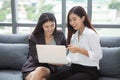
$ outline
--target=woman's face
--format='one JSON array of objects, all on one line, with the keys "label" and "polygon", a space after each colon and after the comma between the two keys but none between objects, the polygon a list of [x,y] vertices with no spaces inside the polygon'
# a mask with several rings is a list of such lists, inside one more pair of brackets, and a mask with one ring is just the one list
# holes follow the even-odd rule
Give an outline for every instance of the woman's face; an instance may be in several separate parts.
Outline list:
[{"label": "woman's face", "polygon": [[55,29],[55,22],[51,21],[47,21],[49,22],[45,22],[43,25],[43,29],[45,33],[45,35],[49,35],[48,36],[53,34],[53,33]]},{"label": "woman's face", "polygon": [[69,22],[72,27],[76,30],[79,30],[84,27],[84,22],[83,24],[84,19],[84,16],[81,18],[77,15],[73,13],[72,12],[69,16]]}]

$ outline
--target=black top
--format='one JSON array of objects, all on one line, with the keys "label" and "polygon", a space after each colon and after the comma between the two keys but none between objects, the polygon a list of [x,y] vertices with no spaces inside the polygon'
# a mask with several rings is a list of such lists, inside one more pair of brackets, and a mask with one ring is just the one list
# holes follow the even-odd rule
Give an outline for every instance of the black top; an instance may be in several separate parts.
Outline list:
[{"label": "black top", "polygon": [[[37,68],[37,67],[42,66],[48,67],[53,71],[56,69],[53,67],[54,66],[46,63],[39,63],[38,61],[36,48],[36,44],[45,44],[45,40],[44,35],[40,34],[42,35],[36,36],[32,34],[31,34],[29,38],[29,51],[28,58],[25,64],[23,65],[22,70],[23,74],[23,78],[25,78],[29,73]],[[53,35],[56,43],[56,45],[66,45],[66,40],[64,35],[62,31],[58,31]]]}]

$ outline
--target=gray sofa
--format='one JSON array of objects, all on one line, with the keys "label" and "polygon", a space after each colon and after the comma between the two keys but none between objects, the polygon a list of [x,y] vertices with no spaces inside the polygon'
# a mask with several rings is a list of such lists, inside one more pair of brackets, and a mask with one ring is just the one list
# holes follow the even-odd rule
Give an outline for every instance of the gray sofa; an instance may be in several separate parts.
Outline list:
[{"label": "gray sofa", "polygon": [[[28,34],[24,35],[20,34],[9,34],[11,35],[0,34],[0,80],[23,80],[22,77],[21,68],[22,66],[25,62],[27,58],[29,46],[28,45]],[[120,80],[120,37],[101,37],[101,44],[103,52],[103,58],[100,62],[100,68],[101,68],[99,72],[100,72],[100,76],[99,80]]]},{"label": "gray sofa", "polygon": [[0,80],[23,80],[22,77],[21,68],[22,66],[25,62],[27,57],[28,51],[28,35],[20,35],[16,34],[18,35],[14,34],[8,35],[2,35],[1,33],[0,38]]},{"label": "gray sofa", "polygon": [[120,80],[120,36],[118,37],[101,37],[101,44],[103,52],[103,57],[101,61],[100,62],[100,66],[101,70],[100,68],[100,74],[101,76],[99,80]]}]

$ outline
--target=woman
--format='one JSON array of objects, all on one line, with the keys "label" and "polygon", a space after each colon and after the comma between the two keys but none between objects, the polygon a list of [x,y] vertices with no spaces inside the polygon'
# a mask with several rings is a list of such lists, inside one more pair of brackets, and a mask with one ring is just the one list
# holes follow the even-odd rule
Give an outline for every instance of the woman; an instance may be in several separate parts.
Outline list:
[{"label": "woman", "polygon": [[68,33],[68,37],[67,39],[69,52],[68,56],[70,59],[72,63],[73,70],[72,70],[74,75],[75,74],[77,75],[79,79],[77,80],[98,80],[98,77],[99,61],[102,57],[102,51],[101,49],[99,37],[91,23],[86,12],[85,11],[81,6],[76,6],[74,7],[69,11],[67,19]]},{"label": "woman", "polygon": [[92,25],[89,19],[87,14],[84,9],[80,6],[74,6],[73,9],[72,7],[68,13],[67,20],[68,33],[67,40],[68,47],[67,47],[69,51],[67,57],[71,60],[71,64],[70,66],[66,66],[66,68],[61,68],[60,71],[50,77],[50,80],[98,80],[99,76],[98,72],[99,68],[99,61],[102,57],[102,51],[101,49],[99,37]]},{"label": "woman", "polygon": [[24,65],[23,64],[22,70],[23,74],[23,78],[26,80],[47,80],[48,77],[49,79],[50,74],[54,73],[56,69],[56,65],[54,65],[46,63],[39,63],[38,61],[36,49],[36,44],[54,45],[66,45],[66,40],[64,35],[63,32],[56,30],[57,26],[56,20],[55,16],[51,13],[43,13],[39,18],[37,25],[33,32],[29,38],[29,52],[28,59]]}]

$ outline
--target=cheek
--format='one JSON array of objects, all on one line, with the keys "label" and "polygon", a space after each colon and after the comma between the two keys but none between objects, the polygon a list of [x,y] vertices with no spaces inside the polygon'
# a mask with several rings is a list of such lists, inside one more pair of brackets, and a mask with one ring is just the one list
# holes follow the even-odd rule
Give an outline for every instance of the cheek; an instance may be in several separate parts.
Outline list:
[{"label": "cheek", "polygon": [[70,25],[73,25],[71,24],[73,23],[69,22]]},{"label": "cheek", "polygon": [[44,32],[47,32],[48,30],[48,28],[43,27]]},{"label": "cheek", "polygon": [[73,26],[73,22],[69,22],[70,25]]},{"label": "cheek", "polygon": [[77,21],[76,23],[80,25],[84,22],[81,21]]},{"label": "cheek", "polygon": [[55,29],[55,25],[54,27],[51,29]]},{"label": "cheek", "polygon": [[43,27],[43,30],[46,31],[47,31],[47,29]]},{"label": "cheek", "polygon": [[45,29],[44,25],[43,27],[42,27],[44,31]]},{"label": "cheek", "polygon": [[45,30],[43,31],[46,33],[49,31]]}]

